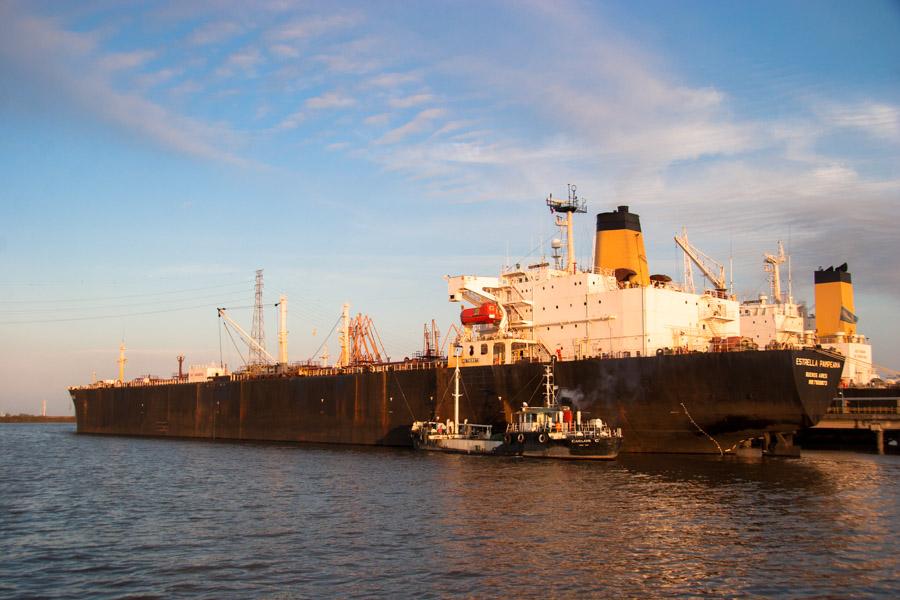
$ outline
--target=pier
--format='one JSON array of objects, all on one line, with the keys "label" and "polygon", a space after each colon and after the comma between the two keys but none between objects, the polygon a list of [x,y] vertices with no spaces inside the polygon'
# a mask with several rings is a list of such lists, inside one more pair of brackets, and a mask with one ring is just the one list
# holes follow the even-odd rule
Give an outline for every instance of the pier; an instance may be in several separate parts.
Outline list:
[{"label": "pier", "polygon": [[900,397],[894,396],[855,398],[838,397],[834,399],[826,414],[817,425],[808,431],[809,437],[816,438],[824,437],[839,438],[853,437],[864,431],[871,432],[878,454],[885,454],[885,433],[893,434],[891,443],[896,444],[897,435],[900,431]]}]

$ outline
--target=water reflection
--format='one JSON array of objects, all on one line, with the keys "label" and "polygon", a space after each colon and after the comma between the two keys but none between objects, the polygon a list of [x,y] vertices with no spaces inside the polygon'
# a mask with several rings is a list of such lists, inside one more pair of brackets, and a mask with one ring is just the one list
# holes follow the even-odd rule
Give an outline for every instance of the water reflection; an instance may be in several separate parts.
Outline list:
[{"label": "water reflection", "polygon": [[808,452],[801,460],[744,461],[701,456],[624,456],[612,463],[582,463],[420,454],[405,450],[217,443],[76,436],[57,425],[0,429],[0,532],[7,556],[0,564],[0,595],[91,597],[122,594],[234,596],[418,597],[544,595],[565,597],[599,595],[642,597],[666,595],[801,596],[889,595],[897,591],[898,562],[892,537],[900,522],[900,462],[897,457]]}]

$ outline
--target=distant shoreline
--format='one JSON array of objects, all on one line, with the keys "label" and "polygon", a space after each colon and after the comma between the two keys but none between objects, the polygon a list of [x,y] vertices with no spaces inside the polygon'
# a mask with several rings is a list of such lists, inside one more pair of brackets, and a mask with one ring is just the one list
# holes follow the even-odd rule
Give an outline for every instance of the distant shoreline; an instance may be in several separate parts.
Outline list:
[{"label": "distant shoreline", "polygon": [[5,416],[0,416],[0,423],[75,423],[75,416],[50,416],[28,415],[9,415]]}]

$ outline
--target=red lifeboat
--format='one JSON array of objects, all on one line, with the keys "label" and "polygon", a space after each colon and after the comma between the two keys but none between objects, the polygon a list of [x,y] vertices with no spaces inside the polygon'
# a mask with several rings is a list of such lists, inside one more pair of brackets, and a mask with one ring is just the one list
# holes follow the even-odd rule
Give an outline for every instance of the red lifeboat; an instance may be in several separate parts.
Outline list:
[{"label": "red lifeboat", "polygon": [[461,311],[460,317],[462,325],[493,324],[498,324],[502,319],[500,308],[495,302],[486,302],[474,308],[465,309]]}]

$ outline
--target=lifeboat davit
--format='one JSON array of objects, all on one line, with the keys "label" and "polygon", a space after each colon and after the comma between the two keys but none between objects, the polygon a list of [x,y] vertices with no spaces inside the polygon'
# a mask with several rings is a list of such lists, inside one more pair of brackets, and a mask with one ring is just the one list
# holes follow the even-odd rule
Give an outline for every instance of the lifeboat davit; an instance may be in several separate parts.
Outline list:
[{"label": "lifeboat davit", "polygon": [[493,302],[486,302],[477,307],[462,310],[460,315],[461,323],[464,325],[489,324],[499,324],[502,319],[502,315],[499,306]]}]

